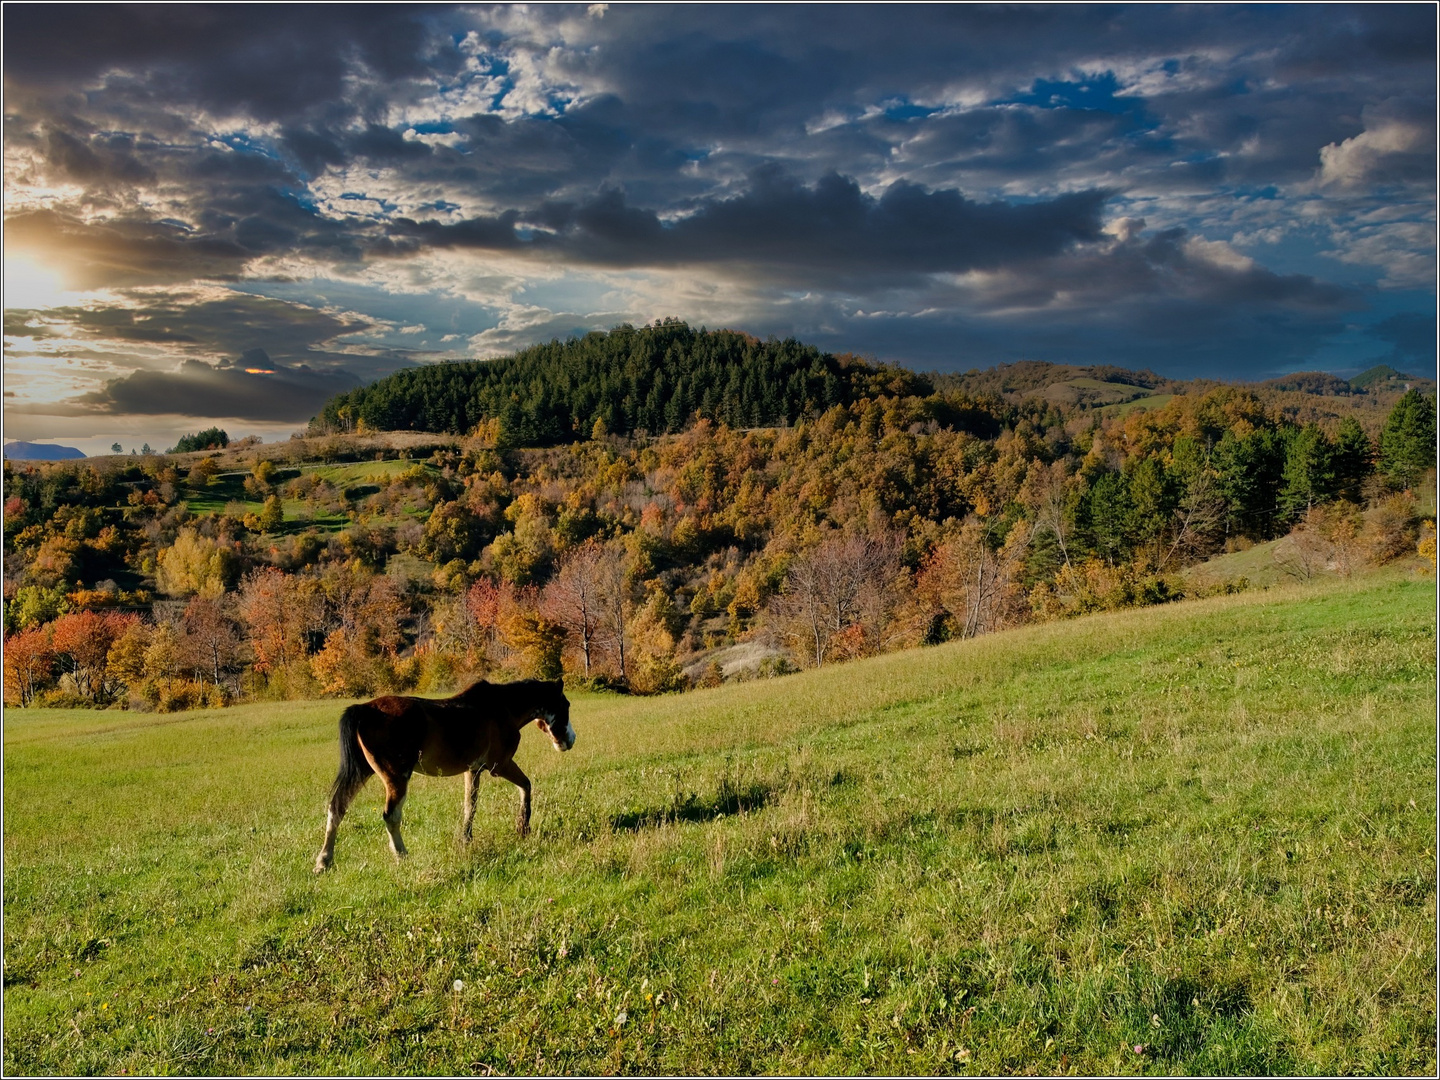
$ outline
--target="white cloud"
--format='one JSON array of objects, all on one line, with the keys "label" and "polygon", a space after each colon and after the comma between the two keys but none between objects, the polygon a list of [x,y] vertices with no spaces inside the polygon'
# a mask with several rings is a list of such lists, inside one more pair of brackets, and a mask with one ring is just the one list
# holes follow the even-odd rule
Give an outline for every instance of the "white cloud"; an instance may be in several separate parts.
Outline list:
[{"label": "white cloud", "polygon": [[1384,120],[1351,138],[1321,148],[1318,182],[1323,186],[1351,190],[1376,185],[1394,184],[1412,178],[1420,158],[1428,161],[1430,178],[1433,182],[1435,137],[1433,126],[1400,120]]}]

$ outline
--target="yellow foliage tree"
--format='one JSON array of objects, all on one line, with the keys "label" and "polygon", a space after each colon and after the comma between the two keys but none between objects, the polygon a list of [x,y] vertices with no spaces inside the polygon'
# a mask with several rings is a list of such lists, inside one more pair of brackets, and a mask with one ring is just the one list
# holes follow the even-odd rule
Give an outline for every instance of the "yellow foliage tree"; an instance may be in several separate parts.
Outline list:
[{"label": "yellow foliage tree", "polygon": [[160,553],[156,569],[157,585],[162,592],[177,596],[197,594],[210,598],[221,597],[239,570],[238,557],[233,547],[225,541],[204,536],[193,529],[185,528],[180,531],[174,544]]}]

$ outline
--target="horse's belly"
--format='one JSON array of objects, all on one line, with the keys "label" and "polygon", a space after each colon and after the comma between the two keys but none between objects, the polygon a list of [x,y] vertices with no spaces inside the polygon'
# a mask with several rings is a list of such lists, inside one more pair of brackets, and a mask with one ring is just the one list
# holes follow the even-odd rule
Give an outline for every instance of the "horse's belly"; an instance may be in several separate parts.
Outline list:
[{"label": "horse's belly", "polygon": [[458,754],[456,748],[443,745],[440,740],[428,741],[421,749],[415,767],[416,771],[433,776],[449,776],[468,771],[473,763],[463,750]]},{"label": "horse's belly", "polygon": [[445,767],[445,765],[422,752],[416,764],[416,771],[427,775],[436,776],[452,775],[463,770]]}]

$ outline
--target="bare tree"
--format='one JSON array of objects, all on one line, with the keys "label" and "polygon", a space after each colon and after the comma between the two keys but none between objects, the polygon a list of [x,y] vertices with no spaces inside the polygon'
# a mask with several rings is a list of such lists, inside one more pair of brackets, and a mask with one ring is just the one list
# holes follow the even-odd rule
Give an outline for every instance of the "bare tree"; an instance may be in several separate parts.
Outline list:
[{"label": "bare tree", "polygon": [[599,641],[610,652],[616,663],[617,673],[622,680],[628,679],[627,656],[627,639],[628,629],[635,605],[633,592],[627,571],[625,549],[617,542],[611,542],[601,549],[596,569]]},{"label": "bare tree", "polygon": [[1072,484],[1063,461],[1056,461],[1047,466],[1037,459],[1030,466],[1020,493],[1021,502],[1029,509],[1035,533],[1049,533],[1055,537],[1064,565],[1071,563],[1068,547],[1067,501]]},{"label": "bare tree", "polygon": [[1186,491],[1173,513],[1172,526],[1173,540],[1167,551],[1158,561],[1157,570],[1164,571],[1176,557],[1187,562],[1214,549],[1216,534],[1223,530],[1226,513],[1226,504],[1218,489],[1214,472],[1207,467],[1197,471],[1186,487]]},{"label": "bare tree", "polygon": [[599,541],[592,539],[572,550],[562,558],[557,572],[543,590],[543,603],[546,614],[565,628],[570,639],[575,642],[581,653],[584,676],[589,678],[592,668],[592,653],[598,645],[597,639],[602,633],[603,582],[606,549]]},{"label": "bare tree", "polygon": [[963,524],[957,537],[937,547],[919,575],[916,591],[936,616],[942,617],[956,637],[969,638],[1004,627],[1016,618],[1019,594],[1017,580],[1033,533],[1023,520],[1012,526],[1002,545],[996,543],[993,521],[986,522],[972,516]]},{"label": "bare tree", "polygon": [[861,633],[872,637],[887,622],[894,605],[894,584],[900,572],[898,538],[889,535],[828,537],[819,546],[798,556],[790,565],[782,591],[771,604],[785,635],[800,644],[816,666],[823,664],[837,639],[852,627],[859,627]]},{"label": "bare tree", "polygon": [[196,596],[186,606],[182,619],[185,633],[181,640],[185,659],[197,670],[207,671],[216,686],[221,684],[222,673],[229,671],[237,658],[241,642],[239,630],[234,615],[234,600],[227,594],[219,598]]}]

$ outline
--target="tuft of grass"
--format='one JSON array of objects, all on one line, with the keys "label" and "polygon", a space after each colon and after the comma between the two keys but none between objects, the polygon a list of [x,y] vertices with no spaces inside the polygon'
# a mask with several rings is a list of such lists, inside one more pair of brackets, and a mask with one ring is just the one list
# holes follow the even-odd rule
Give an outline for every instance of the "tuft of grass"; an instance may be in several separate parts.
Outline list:
[{"label": "tuft of grass", "polygon": [[412,858],[397,866],[385,849],[375,784],[343,823],[332,873],[310,875],[336,755],[336,701],[173,715],[9,710],[4,733],[4,1067],[7,1072],[643,1073],[1434,1073],[1435,1069],[1435,585],[1387,574],[1086,618],[769,680],[653,699],[574,695],[575,750],[561,756],[527,733],[519,760],[535,782],[534,835],[515,839],[513,788],[486,785],[468,850],[455,844],[461,782],[416,778],[404,820]]}]

